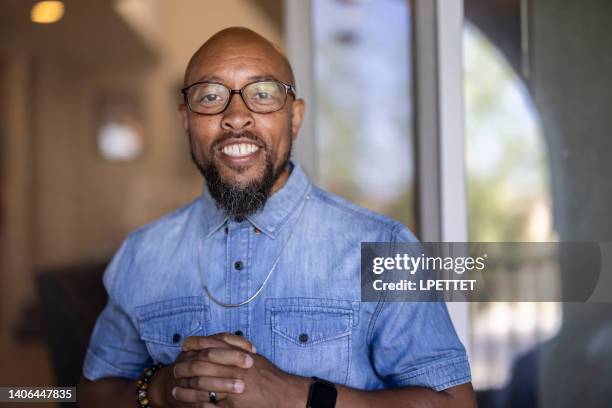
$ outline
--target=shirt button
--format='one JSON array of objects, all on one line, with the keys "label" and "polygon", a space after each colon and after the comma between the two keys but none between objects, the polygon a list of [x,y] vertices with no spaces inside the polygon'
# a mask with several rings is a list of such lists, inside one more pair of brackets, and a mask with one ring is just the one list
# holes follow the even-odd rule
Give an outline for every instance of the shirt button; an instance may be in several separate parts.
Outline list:
[{"label": "shirt button", "polygon": [[299,341],[302,343],[306,343],[308,341],[309,337],[306,333],[303,333],[299,335]]},{"label": "shirt button", "polygon": [[181,337],[182,336],[178,333],[175,333],[172,338],[173,343],[178,343],[180,341]]},{"label": "shirt button", "polygon": [[228,228],[229,227],[225,226],[224,230],[227,235],[228,232]]},{"label": "shirt button", "polygon": [[236,330],[234,334],[239,336],[243,336],[245,334],[240,330]]},{"label": "shirt button", "polygon": [[237,270],[241,270],[243,266],[242,262],[241,261],[237,261],[236,263],[235,261],[234,268]]}]

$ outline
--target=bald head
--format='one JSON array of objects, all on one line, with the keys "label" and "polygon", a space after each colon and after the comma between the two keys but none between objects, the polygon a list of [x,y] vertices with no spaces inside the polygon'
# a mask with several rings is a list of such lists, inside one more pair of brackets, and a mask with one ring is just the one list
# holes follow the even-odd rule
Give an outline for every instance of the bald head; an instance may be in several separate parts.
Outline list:
[{"label": "bald head", "polygon": [[254,59],[265,62],[269,70],[274,71],[268,74],[281,81],[295,86],[293,71],[287,58],[282,49],[254,31],[241,27],[230,27],[215,34],[206,41],[195,53],[191,58],[186,69],[184,79],[184,87],[201,79],[202,75],[207,73],[207,68],[211,62],[225,59],[238,60],[242,57],[245,64]]}]

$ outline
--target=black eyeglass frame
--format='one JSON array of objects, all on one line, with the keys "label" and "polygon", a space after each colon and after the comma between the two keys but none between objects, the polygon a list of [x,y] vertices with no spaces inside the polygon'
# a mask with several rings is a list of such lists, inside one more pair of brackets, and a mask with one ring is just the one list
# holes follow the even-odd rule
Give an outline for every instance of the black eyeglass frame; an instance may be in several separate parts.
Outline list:
[{"label": "black eyeglass frame", "polygon": [[[197,114],[211,116],[223,113],[228,108],[234,94],[239,94],[244,104],[252,113],[265,114],[276,112],[280,110],[285,106],[290,91],[294,98],[296,98],[296,89],[293,85],[287,84],[281,81],[273,79],[267,80],[258,80],[245,84],[241,89],[233,89],[221,83],[212,81],[199,81],[191,84],[181,89],[184,98],[184,102],[190,111]],[[272,111],[261,112],[257,112],[252,109],[251,108],[245,99],[243,92],[245,88],[253,84],[261,82],[274,82],[283,85],[285,92],[284,100],[282,105],[279,108]],[[222,86],[229,91],[229,96],[225,105],[218,113],[203,113],[195,110],[189,105],[188,93],[189,89],[199,84],[214,84]]]}]

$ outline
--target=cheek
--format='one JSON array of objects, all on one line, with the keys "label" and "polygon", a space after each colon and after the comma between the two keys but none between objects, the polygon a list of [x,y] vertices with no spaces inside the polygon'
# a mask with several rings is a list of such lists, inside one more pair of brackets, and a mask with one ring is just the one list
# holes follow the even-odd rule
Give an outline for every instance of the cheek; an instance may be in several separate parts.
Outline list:
[{"label": "cheek", "polygon": [[267,120],[260,123],[261,130],[260,134],[267,135],[266,140],[271,150],[275,152],[277,156],[289,149],[289,145],[291,144],[291,126],[290,119],[284,115],[277,118],[269,118],[275,120]]},{"label": "cheek", "polygon": [[214,119],[206,117],[199,117],[197,118],[192,118],[189,122],[189,134],[193,145],[201,150],[204,154],[208,155],[210,147],[214,139],[214,129],[219,127],[214,123]]}]

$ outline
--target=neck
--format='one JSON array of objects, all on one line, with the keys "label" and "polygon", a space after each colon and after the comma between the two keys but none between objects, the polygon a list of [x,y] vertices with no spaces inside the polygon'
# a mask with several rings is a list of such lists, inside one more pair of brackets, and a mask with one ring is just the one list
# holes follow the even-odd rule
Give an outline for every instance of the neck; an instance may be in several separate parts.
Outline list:
[{"label": "neck", "polygon": [[274,184],[271,191],[271,195],[282,188],[286,183],[289,177],[289,165],[287,165],[283,171]]}]

